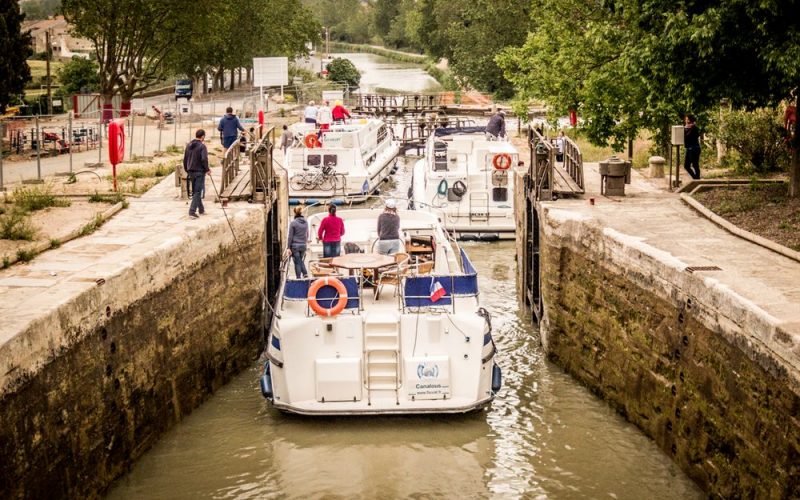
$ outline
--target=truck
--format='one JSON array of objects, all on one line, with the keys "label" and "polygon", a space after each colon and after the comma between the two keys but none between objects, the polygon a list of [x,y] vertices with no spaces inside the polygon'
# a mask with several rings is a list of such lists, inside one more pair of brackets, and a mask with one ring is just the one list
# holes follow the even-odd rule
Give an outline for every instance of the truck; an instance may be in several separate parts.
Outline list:
[{"label": "truck", "polygon": [[188,79],[180,79],[176,80],[175,87],[175,99],[182,98],[191,99],[193,92],[193,85],[192,80]]}]

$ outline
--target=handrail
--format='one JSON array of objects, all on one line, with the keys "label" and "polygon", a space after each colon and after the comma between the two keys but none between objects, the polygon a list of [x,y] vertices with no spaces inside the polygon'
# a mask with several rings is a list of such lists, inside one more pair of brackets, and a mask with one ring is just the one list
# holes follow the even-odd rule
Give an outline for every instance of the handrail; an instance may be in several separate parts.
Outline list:
[{"label": "handrail", "polygon": [[240,144],[241,132],[238,132],[235,140],[231,146],[225,151],[222,161],[222,176],[220,194],[224,192],[240,172]]}]

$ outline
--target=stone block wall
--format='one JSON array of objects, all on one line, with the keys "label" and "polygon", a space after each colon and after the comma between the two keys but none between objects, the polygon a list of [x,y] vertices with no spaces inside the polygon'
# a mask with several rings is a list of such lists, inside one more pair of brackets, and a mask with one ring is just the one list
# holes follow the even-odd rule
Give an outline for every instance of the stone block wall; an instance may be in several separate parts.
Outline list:
[{"label": "stone block wall", "polygon": [[596,227],[589,220],[572,219],[544,208],[541,232],[544,308],[543,337],[548,357],[604,399],[649,436],[711,496],[730,498],[800,498],[800,396],[797,373],[757,339],[781,334],[779,329],[722,289],[713,288],[655,251],[647,252],[609,230]]},{"label": "stone block wall", "polygon": [[50,338],[51,354],[37,362],[21,358],[13,373],[5,378],[0,400],[0,498],[74,498],[97,497],[165,432],[238,372],[251,365],[260,352],[262,339],[262,297],[259,290],[263,283],[264,255],[263,211],[255,208],[233,219],[242,250],[233,245],[225,220],[212,222],[210,226],[141,257],[102,284],[61,305],[54,314],[46,316],[17,337],[35,339],[45,332]]}]

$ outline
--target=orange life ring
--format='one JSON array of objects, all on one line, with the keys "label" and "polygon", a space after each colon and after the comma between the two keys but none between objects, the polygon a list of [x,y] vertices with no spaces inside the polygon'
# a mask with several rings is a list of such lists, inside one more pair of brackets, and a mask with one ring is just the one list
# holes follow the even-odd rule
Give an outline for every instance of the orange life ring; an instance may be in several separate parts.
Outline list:
[{"label": "orange life ring", "polygon": [[[338,279],[333,277],[320,278],[313,282],[309,288],[308,295],[308,302],[310,307],[317,315],[330,317],[337,315],[343,311],[348,301],[348,297],[346,288],[342,282]],[[331,308],[325,308],[321,306],[317,300],[317,293],[323,286],[331,286],[336,289],[339,295],[337,303]]]},{"label": "orange life ring", "polygon": [[511,155],[507,153],[502,153],[494,156],[492,161],[493,167],[497,170],[507,170],[511,167],[512,159]]},{"label": "orange life ring", "polygon": [[312,148],[323,147],[319,139],[315,133],[310,133],[305,136],[304,142],[307,148]]}]

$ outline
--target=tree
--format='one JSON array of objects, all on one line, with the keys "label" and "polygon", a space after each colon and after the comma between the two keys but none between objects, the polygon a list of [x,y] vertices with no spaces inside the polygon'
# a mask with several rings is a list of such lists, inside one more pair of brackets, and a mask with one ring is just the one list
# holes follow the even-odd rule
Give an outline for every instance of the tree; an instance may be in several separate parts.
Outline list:
[{"label": "tree", "polygon": [[532,3],[527,0],[423,0],[415,8],[422,13],[424,20],[417,24],[419,30],[416,37],[420,40],[426,52],[437,58],[446,58],[453,73],[462,83],[480,90],[495,93],[501,97],[510,97],[513,93],[513,88],[494,58],[505,48],[517,46],[522,43],[531,26]]},{"label": "tree", "polygon": [[329,71],[328,76],[329,80],[346,84],[350,87],[357,88],[360,83],[361,74],[352,62],[347,59],[341,58],[334,58],[325,68]]},{"label": "tree", "polygon": [[0,114],[4,112],[14,96],[23,92],[26,84],[31,78],[30,69],[26,61],[32,54],[30,33],[21,33],[21,24],[25,16],[20,11],[18,0],[6,0],[0,6],[0,45],[3,49],[4,54],[0,59]]},{"label": "tree", "polygon": [[97,63],[89,59],[74,56],[71,60],[62,66],[57,73],[58,79],[61,85],[60,91],[65,95],[87,92],[93,92],[98,89],[100,80],[99,69]]},{"label": "tree", "polygon": [[26,18],[36,20],[45,19],[56,14],[61,9],[61,0],[27,0],[21,7],[26,16]]},{"label": "tree", "polygon": [[122,114],[127,115],[133,95],[150,87],[164,76],[164,61],[171,50],[180,50],[182,40],[189,37],[202,35],[194,30],[196,18],[202,18],[211,4],[209,0],[64,0],[62,6],[64,16],[74,27],[75,32],[93,42],[100,69],[100,91],[104,98],[103,120],[113,118],[112,98],[118,91],[122,96]]}]

